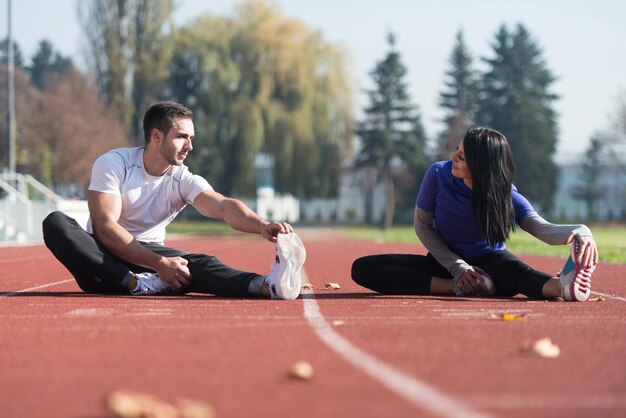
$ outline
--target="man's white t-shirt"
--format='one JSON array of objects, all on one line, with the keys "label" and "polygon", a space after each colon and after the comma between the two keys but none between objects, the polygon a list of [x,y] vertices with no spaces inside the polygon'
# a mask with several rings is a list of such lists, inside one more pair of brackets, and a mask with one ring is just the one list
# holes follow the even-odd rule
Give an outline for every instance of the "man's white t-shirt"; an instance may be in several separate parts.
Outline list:
[{"label": "man's white t-shirt", "polygon": [[[187,204],[193,204],[194,199],[203,191],[213,190],[209,183],[202,177],[191,173],[186,166],[172,166],[164,176],[152,176],[145,171],[143,163],[144,147],[114,149],[100,156],[93,165],[89,190],[120,195],[122,200],[122,208],[118,223],[139,241],[163,243],[165,239],[165,228]],[[87,232],[94,233],[90,217],[87,226]]]}]

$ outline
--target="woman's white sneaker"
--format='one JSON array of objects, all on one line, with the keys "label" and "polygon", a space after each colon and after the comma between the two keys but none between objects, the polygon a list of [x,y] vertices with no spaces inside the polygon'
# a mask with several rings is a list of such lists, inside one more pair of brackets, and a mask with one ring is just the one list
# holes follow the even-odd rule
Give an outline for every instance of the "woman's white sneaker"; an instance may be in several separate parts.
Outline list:
[{"label": "woman's white sneaker", "polygon": [[561,287],[561,295],[563,299],[570,301],[583,301],[587,300],[590,294],[591,284],[591,278],[592,274],[595,269],[595,263],[589,267],[583,268],[575,261],[578,257],[580,246],[578,239],[574,239],[572,246],[571,253],[559,275]]},{"label": "woman's white sneaker", "polygon": [[302,281],[301,276],[301,270],[306,258],[306,250],[300,238],[293,232],[288,234],[278,234],[277,238],[276,253],[276,260],[272,266],[271,272],[266,279],[272,299],[294,300],[300,295]]}]

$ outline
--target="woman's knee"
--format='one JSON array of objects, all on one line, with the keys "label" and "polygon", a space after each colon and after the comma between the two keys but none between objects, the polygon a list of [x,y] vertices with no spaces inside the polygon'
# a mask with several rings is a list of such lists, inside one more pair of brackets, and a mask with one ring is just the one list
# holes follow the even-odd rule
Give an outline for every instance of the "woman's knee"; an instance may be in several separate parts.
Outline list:
[{"label": "woman's knee", "polygon": [[356,259],[353,263],[351,269],[351,276],[353,281],[358,284],[363,286],[367,281],[368,274],[367,273],[369,269],[368,267],[369,263],[368,263],[370,256],[366,256]]}]

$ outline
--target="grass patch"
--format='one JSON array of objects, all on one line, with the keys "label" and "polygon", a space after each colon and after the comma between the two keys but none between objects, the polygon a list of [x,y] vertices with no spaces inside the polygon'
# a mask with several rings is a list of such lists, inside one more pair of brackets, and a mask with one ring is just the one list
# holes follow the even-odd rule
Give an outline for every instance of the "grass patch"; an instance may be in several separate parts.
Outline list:
[{"label": "grass patch", "polygon": [[201,220],[187,220],[175,221],[169,224],[166,229],[168,234],[191,235],[191,236],[198,235],[233,235],[242,234],[241,232],[234,230],[229,226],[223,222],[211,220]]},{"label": "grass patch", "polygon": [[[609,262],[626,263],[626,226],[622,225],[608,227],[604,226],[596,226],[591,228],[599,250],[600,260]],[[367,227],[342,227],[338,229],[343,236],[356,239],[379,240],[387,242],[419,242],[416,236],[412,226],[395,226],[385,231],[377,228]],[[545,255],[565,257],[569,252],[569,246],[554,246],[543,243],[518,227],[507,242],[507,247],[512,253],[523,254]]]},{"label": "grass patch", "polygon": [[[613,262],[626,264],[626,225],[615,225],[611,226],[593,226],[592,230],[598,246],[601,261]],[[371,240],[381,240],[387,242],[419,242],[415,234],[412,226],[395,226],[385,231],[374,227],[343,227],[337,226],[337,230],[344,236],[349,238]],[[569,246],[553,246],[544,243],[518,228],[507,243],[507,248],[512,252],[518,254],[526,254],[547,255],[565,257],[569,252]],[[235,235],[243,233],[234,230],[223,222],[208,220],[173,221],[167,228],[168,234],[192,235]]]}]

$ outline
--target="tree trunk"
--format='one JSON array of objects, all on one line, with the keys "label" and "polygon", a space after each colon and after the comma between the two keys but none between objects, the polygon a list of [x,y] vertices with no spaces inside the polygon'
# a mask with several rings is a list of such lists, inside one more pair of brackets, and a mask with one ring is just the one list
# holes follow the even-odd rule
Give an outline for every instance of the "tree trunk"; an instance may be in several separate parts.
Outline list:
[{"label": "tree trunk", "polygon": [[395,187],[392,174],[391,175],[390,169],[386,169],[384,173],[385,182],[386,188],[386,199],[384,221],[382,226],[383,230],[387,230],[392,226],[395,208]]}]

